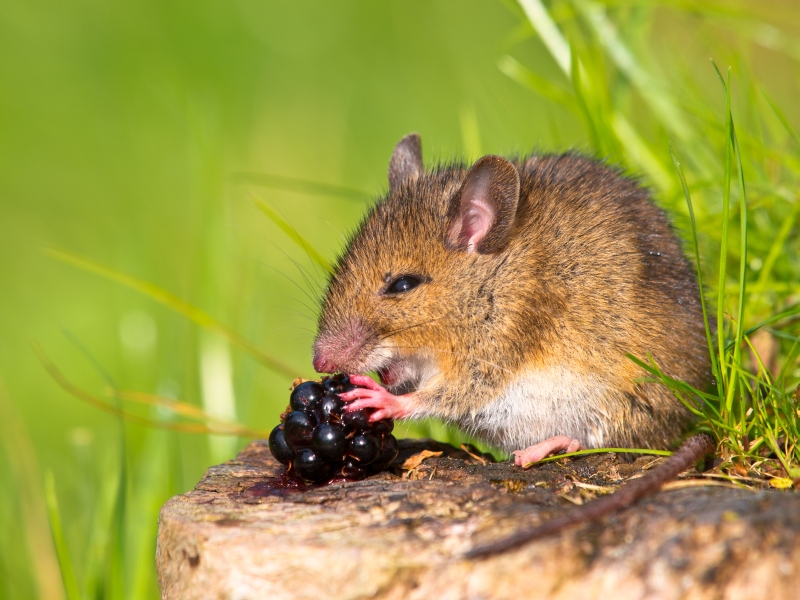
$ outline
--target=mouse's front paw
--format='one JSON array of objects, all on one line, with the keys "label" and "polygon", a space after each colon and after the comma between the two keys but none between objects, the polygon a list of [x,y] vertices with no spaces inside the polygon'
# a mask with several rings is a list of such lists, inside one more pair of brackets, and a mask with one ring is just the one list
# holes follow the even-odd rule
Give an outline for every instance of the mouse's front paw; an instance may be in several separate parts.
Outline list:
[{"label": "mouse's front paw", "polygon": [[539,461],[548,456],[562,451],[571,452],[575,452],[581,449],[581,442],[568,436],[556,436],[522,450],[513,451],[515,465],[525,468]]},{"label": "mouse's front paw", "polygon": [[370,417],[370,421],[374,422],[384,419],[401,419],[409,416],[413,410],[413,393],[399,396],[392,394],[369,377],[362,375],[350,375],[349,378],[351,383],[360,387],[340,394],[340,398],[347,403],[346,410],[353,411],[365,408],[371,408],[375,410]]}]

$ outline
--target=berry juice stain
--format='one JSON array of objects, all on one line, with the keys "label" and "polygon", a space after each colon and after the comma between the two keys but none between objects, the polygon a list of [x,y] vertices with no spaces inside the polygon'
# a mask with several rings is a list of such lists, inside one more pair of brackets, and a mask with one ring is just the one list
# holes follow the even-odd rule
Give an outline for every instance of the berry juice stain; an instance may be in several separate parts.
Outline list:
[{"label": "berry juice stain", "polygon": [[287,472],[286,472],[277,477],[272,477],[258,482],[241,492],[241,497],[248,498],[257,498],[271,496],[282,496],[301,491],[307,488],[308,486],[294,478]]},{"label": "berry juice stain", "polygon": [[315,484],[305,483],[286,471],[277,477],[270,477],[264,480],[258,482],[240,493],[240,497],[245,498],[260,498],[274,496],[286,496],[300,492],[321,488],[329,485],[347,482],[350,480],[341,475],[337,475],[330,480],[324,483]]}]

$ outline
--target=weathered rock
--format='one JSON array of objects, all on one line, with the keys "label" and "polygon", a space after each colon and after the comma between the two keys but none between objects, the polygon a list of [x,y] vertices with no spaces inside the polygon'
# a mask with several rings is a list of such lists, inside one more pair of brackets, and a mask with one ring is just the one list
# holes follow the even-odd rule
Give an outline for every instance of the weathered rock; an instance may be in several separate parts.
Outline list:
[{"label": "weathered rock", "polygon": [[211,468],[193,492],[171,499],[161,510],[157,555],[158,576],[163,598],[170,599],[454,599],[679,599],[800,599],[800,494],[699,485],[663,491],[616,515],[484,560],[465,560],[460,555],[475,543],[489,541],[513,530],[518,522],[538,522],[575,507],[565,497],[577,502],[592,494],[593,486],[609,486],[656,461],[646,456],[629,465],[610,455],[552,462],[525,472],[507,463],[483,464],[461,451],[437,443],[403,440],[397,464],[422,448],[445,451],[441,457],[429,458],[414,470],[383,473],[365,481],[299,489],[282,489],[281,467],[273,460],[265,442],[253,442],[233,461]]}]

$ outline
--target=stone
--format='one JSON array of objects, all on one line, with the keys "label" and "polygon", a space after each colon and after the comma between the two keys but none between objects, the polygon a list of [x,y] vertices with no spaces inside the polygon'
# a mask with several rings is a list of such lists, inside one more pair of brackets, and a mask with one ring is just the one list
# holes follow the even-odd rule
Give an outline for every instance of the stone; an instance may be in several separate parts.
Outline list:
[{"label": "stone", "polygon": [[[495,463],[431,440],[401,440],[401,452],[391,470],[361,481],[306,487],[287,487],[282,466],[271,457],[265,440],[253,442],[233,460],[210,469],[192,492],[170,499],[160,513],[156,562],[163,599],[409,599],[595,599],[794,599],[800,597],[800,495],[792,491],[754,491],[705,479],[683,479],[615,515],[528,544],[515,550],[478,560],[467,560],[461,555],[476,544],[499,538],[522,523],[540,523],[615,487],[662,460],[644,456],[631,463],[611,454],[557,460],[524,471],[507,462]],[[411,471],[400,468],[404,461],[424,450],[443,454],[426,458]]]}]

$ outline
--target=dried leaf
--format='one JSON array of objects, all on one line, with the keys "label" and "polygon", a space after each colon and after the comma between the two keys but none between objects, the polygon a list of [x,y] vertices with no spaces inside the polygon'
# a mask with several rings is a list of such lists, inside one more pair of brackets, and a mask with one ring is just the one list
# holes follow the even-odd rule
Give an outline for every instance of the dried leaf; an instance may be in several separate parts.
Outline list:
[{"label": "dried leaf", "polygon": [[421,452],[410,457],[403,463],[402,468],[408,470],[412,470],[416,468],[426,459],[432,457],[437,457],[442,455],[442,451],[435,452],[427,450],[420,451]]},{"label": "dried leaf", "polygon": [[740,477],[746,477],[749,475],[748,471],[743,465],[739,464],[735,464],[731,469],[734,473]]}]

